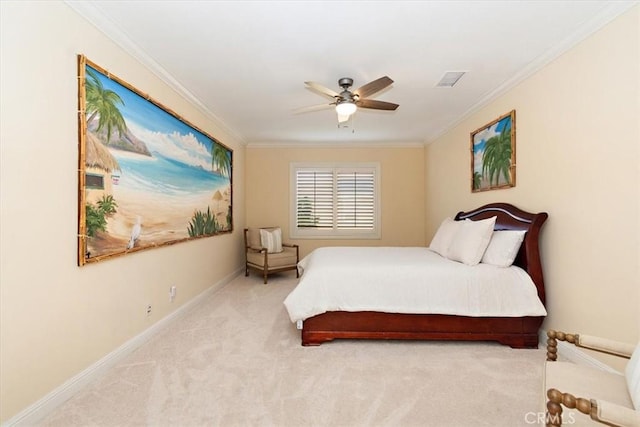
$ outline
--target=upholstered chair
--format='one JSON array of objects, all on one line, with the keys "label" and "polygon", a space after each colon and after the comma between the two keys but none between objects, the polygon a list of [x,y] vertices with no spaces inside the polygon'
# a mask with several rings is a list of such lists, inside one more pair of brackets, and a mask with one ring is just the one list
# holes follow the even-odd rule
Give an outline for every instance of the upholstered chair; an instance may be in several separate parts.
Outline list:
[{"label": "upholstered chair", "polygon": [[[547,344],[547,360],[545,370],[546,410],[546,426],[559,426],[604,425],[626,427],[640,427],[640,344],[634,345],[588,335],[570,334],[549,329]],[[568,362],[557,361],[557,341],[564,341],[576,346],[629,359],[623,373],[612,372]]]},{"label": "upholstered chair", "polygon": [[296,270],[296,277],[300,277],[297,267],[299,260],[299,249],[298,245],[285,243],[282,242],[282,233],[280,227],[263,227],[261,228],[248,228],[244,229],[245,252],[245,276],[248,276],[250,269],[256,270],[262,274],[265,284],[267,284],[269,274],[285,271]]}]

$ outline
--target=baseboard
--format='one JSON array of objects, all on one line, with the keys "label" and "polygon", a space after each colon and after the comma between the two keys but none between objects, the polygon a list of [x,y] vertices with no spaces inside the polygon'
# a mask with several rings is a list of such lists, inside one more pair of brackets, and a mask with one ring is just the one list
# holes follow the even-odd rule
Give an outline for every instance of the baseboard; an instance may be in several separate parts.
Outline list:
[{"label": "baseboard", "polygon": [[[557,352],[559,358],[568,360],[569,361],[580,365],[587,366],[614,373],[620,373],[619,371],[593,357],[574,345],[562,341],[558,341]],[[540,347],[546,349],[547,334],[545,330],[540,330]]]},{"label": "baseboard", "polygon": [[73,396],[84,387],[99,377],[125,357],[144,344],[174,321],[183,315],[210,295],[230,282],[244,271],[244,267],[233,272],[222,279],[203,292],[148,328],[67,381],[4,423],[2,427],[15,426],[27,426],[36,424]]}]

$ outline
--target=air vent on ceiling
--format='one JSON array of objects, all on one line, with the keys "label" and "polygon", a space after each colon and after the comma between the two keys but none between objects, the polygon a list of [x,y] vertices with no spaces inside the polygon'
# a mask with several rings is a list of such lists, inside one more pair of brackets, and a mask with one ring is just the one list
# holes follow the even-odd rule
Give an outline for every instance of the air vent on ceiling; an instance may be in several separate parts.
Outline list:
[{"label": "air vent on ceiling", "polygon": [[465,73],[465,72],[460,71],[462,72],[446,72],[439,82],[438,82],[436,86],[439,87],[453,87]]}]

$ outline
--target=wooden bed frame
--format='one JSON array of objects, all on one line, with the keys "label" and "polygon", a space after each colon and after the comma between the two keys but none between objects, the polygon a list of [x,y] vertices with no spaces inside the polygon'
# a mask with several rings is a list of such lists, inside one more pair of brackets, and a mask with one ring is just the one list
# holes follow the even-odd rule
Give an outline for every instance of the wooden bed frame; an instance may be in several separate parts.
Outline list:
[{"label": "wooden bed frame", "polygon": [[[365,311],[359,312],[331,311],[304,320],[301,336],[303,346],[313,346],[337,339],[381,339],[432,340],[496,341],[514,348],[536,348],[538,344],[538,331],[545,317],[471,317],[448,315],[414,314],[405,314]],[[542,268],[538,244],[540,229],[548,217],[547,213],[531,213],[523,211],[512,205],[504,203],[492,203],[468,212],[460,212],[456,215],[455,220],[479,220],[496,216],[495,230],[526,230],[526,234],[514,264],[528,272],[536,286],[539,298],[545,305],[545,293]]]}]

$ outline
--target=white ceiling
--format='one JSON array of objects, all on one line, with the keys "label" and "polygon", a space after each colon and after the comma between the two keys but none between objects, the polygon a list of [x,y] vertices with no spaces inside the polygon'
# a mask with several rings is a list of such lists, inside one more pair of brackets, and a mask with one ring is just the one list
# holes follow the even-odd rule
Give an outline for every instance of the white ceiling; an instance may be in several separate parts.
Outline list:
[{"label": "white ceiling", "polygon": [[[324,142],[409,143],[429,142],[499,94],[511,87],[637,2],[600,0],[577,1],[181,1],[71,1],[67,3],[205,112],[215,117],[242,142],[250,144],[275,143],[283,144]],[[297,108],[332,102],[306,88],[303,82],[311,80],[338,91],[337,80],[342,77],[354,78],[354,88],[386,75],[393,79],[395,84],[370,98],[401,104],[396,111],[358,110],[351,129],[338,129],[336,113],[331,109],[304,113],[293,113]],[[436,88],[436,84],[447,71],[467,71],[454,88]],[[108,64],[98,64],[127,81],[126,70],[115,70]]]}]

